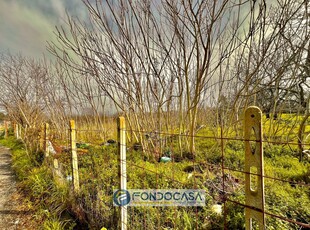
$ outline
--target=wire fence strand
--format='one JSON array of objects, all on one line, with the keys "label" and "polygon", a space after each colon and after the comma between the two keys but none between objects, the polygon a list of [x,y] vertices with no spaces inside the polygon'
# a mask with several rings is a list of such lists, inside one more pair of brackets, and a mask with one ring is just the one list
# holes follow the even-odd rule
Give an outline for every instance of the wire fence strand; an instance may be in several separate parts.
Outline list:
[{"label": "wire fence strand", "polygon": [[[97,167],[113,168],[117,158],[113,153],[105,153],[107,156],[95,154],[97,148],[102,149],[111,147],[123,146],[127,149],[129,158],[125,161],[127,165],[129,173],[129,186],[133,186],[136,182],[143,188],[149,188],[150,184],[157,189],[176,186],[186,187],[191,183],[192,188],[204,188],[209,192],[208,196],[212,197],[211,204],[215,202],[220,203],[223,207],[223,225],[218,222],[214,221],[215,217],[209,219],[212,224],[226,229],[229,224],[228,217],[231,203],[240,207],[262,212],[271,217],[277,219],[306,228],[310,228],[310,225],[281,215],[258,209],[231,198],[237,194],[239,194],[236,199],[245,195],[243,191],[245,185],[244,178],[239,176],[243,175],[259,176],[266,179],[289,184],[292,186],[300,186],[309,187],[309,183],[266,175],[262,175],[259,173],[247,172],[241,168],[234,168],[230,165],[235,162],[228,158],[227,153],[233,151],[228,146],[231,140],[240,143],[240,150],[244,151],[244,142],[262,143],[268,146],[298,146],[308,147],[310,143],[301,143],[290,141],[276,141],[265,139],[259,141],[255,139],[247,139],[240,137],[226,137],[222,126],[217,136],[193,135],[188,135],[188,133],[173,133],[144,130],[124,129],[121,130],[130,133],[134,132],[145,137],[145,143],[131,143],[126,145],[122,145],[116,141],[112,143],[108,143],[98,137],[98,141],[85,140],[81,135],[105,133],[99,129],[75,129],[77,136],[76,142],[87,144],[82,148],[76,147],[79,159],[79,166],[82,170],[81,177],[81,186],[92,190],[91,192],[92,196],[84,197],[84,211],[93,216],[98,216],[105,206],[101,203],[94,203],[90,205],[88,202],[97,202],[100,187],[105,187],[94,184],[94,179],[106,184],[106,180],[111,180],[115,175],[111,174],[110,178],[104,177],[104,171]],[[218,159],[215,164],[207,159],[217,156],[209,153],[194,155],[179,163],[176,157],[179,154],[175,142],[180,137],[187,139],[194,137],[197,140],[212,140],[216,142],[211,144],[203,151],[211,150],[215,152],[219,151]],[[158,229],[164,226],[171,227],[175,227],[178,217],[180,219],[179,208],[175,207],[172,211],[174,218],[168,221],[164,219],[162,215],[169,213],[166,208],[164,212],[156,212],[157,222],[152,224],[153,220],[149,219],[147,210],[131,207],[127,209],[130,213],[128,227],[139,226],[138,222],[142,216],[143,220],[142,225],[144,229],[151,228],[155,224]],[[50,130],[55,142],[62,143],[63,147],[71,151],[70,140],[70,133],[68,129],[61,136],[57,136],[58,130],[52,127]],[[164,148],[169,153],[170,165],[159,162],[165,154]],[[70,166],[65,159],[61,162],[65,168],[63,173],[65,177],[70,171]],[[201,216],[201,210],[197,207],[192,210],[194,219],[198,220]],[[135,181],[135,176],[132,172],[136,170],[141,170],[139,180]],[[180,169],[178,168],[181,163],[183,168],[182,174],[188,177],[184,180],[180,179]],[[194,228],[198,230],[202,228],[196,220]],[[108,189],[104,194],[111,194],[112,189]],[[160,141],[166,141],[165,145],[159,145]],[[149,175],[153,175],[154,181],[150,181]],[[242,166],[244,159],[239,159]],[[190,169],[184,172],[184,167]],[[162,170],[166,166],[167,171]],[[111,166],[102,167],[106,164]],[[83,174],[88,171],[90,174]],[[155,143],[155,148],[151,145]],[[117,163],[120,165],[123,161]],[[155,160],[151,157],[155,156]],[[94,207],[93,211],[90,207]]]}]

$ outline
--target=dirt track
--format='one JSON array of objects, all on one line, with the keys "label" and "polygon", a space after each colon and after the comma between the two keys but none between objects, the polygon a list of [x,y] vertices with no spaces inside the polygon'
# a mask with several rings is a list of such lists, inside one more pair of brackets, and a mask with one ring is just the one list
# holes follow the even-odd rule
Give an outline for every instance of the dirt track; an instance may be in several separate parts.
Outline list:
[{"label": "dirt track", "polygon": [[10,229],[8,230],[15,229],[29,229],[29,227],[27,219],[31,218],[27,211],[23,210],[23,205],[21,205],[21,197],[18,193],[16,189],[16,184],[14,175],[13,171],[11,167],[11,156],[10,151],[6,148],[0,145],[0,229],[3,230]]}]

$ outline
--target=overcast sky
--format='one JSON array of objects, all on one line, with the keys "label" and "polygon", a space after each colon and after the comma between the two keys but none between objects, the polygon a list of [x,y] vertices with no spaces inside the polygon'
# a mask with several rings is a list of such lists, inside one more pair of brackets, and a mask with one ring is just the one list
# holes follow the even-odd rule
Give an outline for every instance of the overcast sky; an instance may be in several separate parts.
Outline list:
[{"label": "overcast sky", "polygon": [[47,41],[55,40],[55,36],[53,34],[56,25],[60,25],[64,23],[66,16],[66,10],[72,15],[77,16],[82,19],[87,17],[85,8],[81,2],[81,0],[0,0],[0,52],[6,52],[17,53],[19,52],[25,56],[36,57],[42,57],[43,53],[48,56],[50,56],[46,50]]},{"label": "overcast sky", "polygon": [[[81,0],[0,0],[0,52],[21,53],[22,55],[36,58],[41,57],[44,53],[47,57],[51,57],[51,56],[46,49],[47,41],[56,41],[56,37],[53,33],[56,25],[59,26],[63,24],[66,20],[66,10],[70,15],[78,17],[81,20],[87,20],[87,11]],[[275,1],[271,0],[268,3]]]}]

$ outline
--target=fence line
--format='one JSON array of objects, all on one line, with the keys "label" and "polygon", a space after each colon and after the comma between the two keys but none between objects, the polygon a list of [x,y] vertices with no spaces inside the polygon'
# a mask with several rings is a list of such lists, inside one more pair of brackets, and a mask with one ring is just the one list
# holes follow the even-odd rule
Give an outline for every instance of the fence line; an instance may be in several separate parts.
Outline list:
[{"label": "fence line", "polygon": [[[264,210],[265,203],[264,198],[264,178],[267,178],[277,180],[284,182],[291,182],[282,179],[265,176],[263,169],[263,151],[262,144],[265,142],[271,143],[262,139],[262,130],[261,113],[259,109],[251,107],[246,111],[245,130],[245,139],[237,138],[223,138],[223,132],[221,132],[221,138],[209,137],[213,139],[221,139],[222,161],[222,175],[223,179],[222,186],[222,190],[225,194],[225,169],[244,173],[246,178],[246,204],[234,201],[226,197],[225,196],[224,209],[226,201],[232,202],[245,208],[246,229],[250,230],[255,228],[254,219],[258,222],[259,229],[265,229],[266,226],[265,221],[265,214],[292,223],[296,224],[302,227],[310,227],[310,225],[296,221],[277,215],[271,213]],[[236,170],[224,167],[224,140],[241,140],[245,141],[245,151],[246,160],[245,171]],[[251,139],[251,133],[254,129],[255,139]],[[255,143],[254,152],[251,148],[251,142]],[[129,164],[142,168],[144,167],[130,163]],[[256,172],[252,172],[252,168],[256,168]],[[224,217],[225,222],[224,227],[226,226],[226,218]],[[273,142],[273,143],[279,144],[279,142]],[[287,142],[284,144],[293,144]],[[156,171],[152,173],[158,174]],[[208,138],[207,136],[202,138]],[[256,180],[255,177],[259,177]],[[201,137],[197,135],[196,137]],[[224,214],[225,216],[225,209]]]},{"label": "fence line", "polygon": [[[163,132],[158,132],[143,130],[127,129],[124,131],[131,132],[144,133],[146,134],[153,133],[157,135],[165,135],[173,137],[178,136],[191,138],[192,137],[196,138],[211,139],[217,140],[234,141],[258,141],[255,139],[248,139],[244,137],[242,138],[226,137],[222,134],[223,135],[219,134],[220,137],[213,136],[195,135],[183,134]],[[259,142],[277,145],[301,145],[296,142],[290,142],[286,141],[278,142],[280,141],[265,140],[263,139]],[[310,148],[310,143],[301,143],[302,146],[309,146]]]},{"label": "fence line", "polygon": [[[309,224],[302,223],[297,221],[291,220],[287,218],[267,212],[264,210],[248,204],[243,204],[239,202],[230,199],[226,197],[225,200],[226,201],[232,202],[236,204],[246,208],[247,209],[253,210],[256,212],[262,213],[266,214],[275,218],[281,219],[288,222],[296,224],[302,227],[309,227]],[[243,171],[229,168],[224,166],[225,167],[222,166],[223,171],[221,172],[224,172],[224,170],[234,171],[242,173],[246,175],[261,176],[259,177],[266,178],[276,180],[283,182],[291,183],[300,185],[309,186],[309,184],[300,183],[292,181],[289,181],[278,178],[271,177],[264,175],[259,174],[261,173],[254,173],[250,171]],[[127,165],[129,165],[143,169],[155,174],[160,177],[160,173],[151,170],[143,167],[132,162],[128,162],[124,159],[120,159],[120,166],[127,162]],[[242,140],[246,142],[252,142],[261,143],[264,141],[255,140],[250,138],[246,138]],[[126,149],[127,145],[121,141],[119,141],[119,145],[121,149]],[[215,139],[224,141],[225,140],[237,140],[234,138],[215,138]],[[165,174],[165,177],[172,181],[173,181],[177,182],[181,184],[182,182],[169,177],[168,178]],[[223,181],[222,190],[225,194],[225,178]],[[119,128],[119,133],[124,132],[128,131],[124,128]],[[220,167],[218,165],[210,163],[206,163],[207,165]],[[125,226],[127,226],[126,220],[122,220],[121,223],[126,223]],[[120,173],[121,177],[120,176],[121,179],[123,174],[121,171]],[[220,146],[223,147],[223,141]],[[222,148],[223,154],[225,150]],[[225,158],[224,154],[221,158]],[[226,173],[223,173],[223,179],[225,174]],[[125,136],[127,134],[121,134]],[[248,228],[246,229],[250,229],[252,228]],[[150,153],[152,153],[151,150]],[[243,139],[238,139],[241,140]]]},{"label": "fence line", "polygon": [[[222,196],[220,199],[223,206],[224,228],[227,229],[227,202],[230,202],[245,209],[245,214],[246,230],[254,229],[254,222],[258,222],[260,230],[266,227],[265,215],[306,228],[310,228],[309,224],[275,214],[265,210],[264,191],[264,179],[270,179],[281,182],[309,187],[309,184],[300,182],[287,180],[263,174],[263,143],[278,145],[298,145],[298,143],[290,142],[269,141],[263,139],[262,126],[260,111],[252,107],[248,111],[245,117],[245,134],[244,138],[237,138],[225,137],[222,126],[218,137],[194,135],[195,138],[213,139],[220,142],[220,148],[221,160],[220,164],[205,162],[203,163],[209,167],[215,167],[221,169],[221,182],[217,184],[213,184],[214,186]],[[133,167],[138,168],[144,171],[146,176],[147,172],[154,175],[156,187],[158,182],[161,177],[184,186],[188,185],[177,179],[173,170],[170,176],[160,172],[158,167],[154,166],[155,170],[146,167],[146,160],[143,166],[143,164],[126,159],[126,149],[131,146],[126,145],[126,131],[137,132],[149,135],[150,131],[127,130],[125,126],[125,118],[118,118],[118,125],[119,173],[120,189],[126,190],[127,174]],[[78,141],[77,134],[80,132],[93,132],[94,130],[82,130],[77,129],[73,120],[70,123],[69,133],[71,160],[70,158],[71,168],[73,189],[77,195],[80,189],[78,158],[78,149],[75,143]],[[225,155],[225,141],[240,141],[244,142],[245,148],[245,161],[244,170],[235,169],[225,165],[226,158]],[[230,197],[233,194],[228,190],[227,171],[231,171],[245,175],[245,203],[234,200]],[[46,158],[52,157],[47,146],[50,141],[50,129],[48,123],[46,125],[42,127],[39,143],[45,153]],[[126,206],[120,208],[120,225],[121,229],[127,229],[131,226],[128,222],[133,221],[131,215],[135,215],[135,208],[129,210]],[[65,177],[64,173],[60,169],[62,163],[53,158],[53,167],[55,172],[56,178]],[[189,135],[172,133],[158,132],[152,132],[156,135],[161,136],[175,136],[190,137]],[[21,137],[21,129],[17,123],[14,127],[16,137]],[[194,172],[196,172],[195,166],[199,163],[195,158],[191,160]],[[195,176],[193,186],[196,186],[200,179]],[[144,148],[144,152],[150,154],[156,154],[152,151]],[[144,227],[148,226],[148,220],[144,217]],[[195,208],[196,217],[198,218],[199,212]],[[310,146],[310,144],[303,143],[303,146]],[[199,227],[196,222],[196,229],[200,229],[201,225]],[[171,164],[175,164],[173,158]],[[95,130],[99,132],[103,130]],[[254,138],[250,135],[254,134]],[[158,223],[159,228],[161,223]],[[127,165],[129,168],[126,170]]]}]

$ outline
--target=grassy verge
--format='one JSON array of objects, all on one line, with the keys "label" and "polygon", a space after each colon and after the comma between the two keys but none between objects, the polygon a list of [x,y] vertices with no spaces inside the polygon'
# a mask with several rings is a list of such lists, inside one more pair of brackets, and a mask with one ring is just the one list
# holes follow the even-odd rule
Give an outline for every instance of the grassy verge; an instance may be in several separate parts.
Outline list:
[{"label": "grassy verge", "polygon": [[53,230],[68,229],[74,229],[75,224],[68,211],[70,207],[69,190],[68,185],[64,184],[57,184],[53,179],[52,172],[46,163],[42,162],[42,153],[27,152],[22,142],[12,137],[4,139],[0,137],[0,144],[9,148],[10,148],[12,155],[12,165],[18,182],[17,185],[18,189],[24,198],[24,203],[28,208],[31,213],[33,213],[33,226],[37,229],[49,229]]}]

